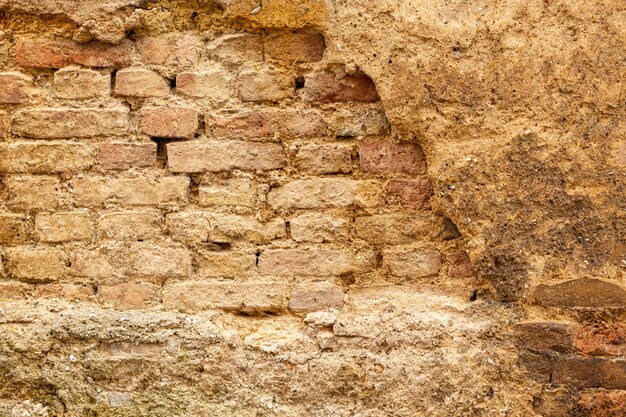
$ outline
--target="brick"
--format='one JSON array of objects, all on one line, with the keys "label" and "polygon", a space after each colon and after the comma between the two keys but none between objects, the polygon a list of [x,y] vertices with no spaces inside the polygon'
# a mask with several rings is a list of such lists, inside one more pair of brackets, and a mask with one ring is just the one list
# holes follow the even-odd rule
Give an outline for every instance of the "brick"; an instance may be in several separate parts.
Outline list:
[{"label": "brick", "polygon": [[407,244],[422,240],[429,240],[433,238],[441,228],[441,222],[439,217],[423,215],[386,214],[359,217],[355,219],[355,223],[356,233],[358,237],[374,244]]},{"label": "brick", "polygon": [[98,162],[101,168],[107,170],[127,170],[131,168],[147,167],[151,167],[155,166],[157,159],[157,144],[153,142],[148,143],[104,143],[99,145]]},{"label": "brick", "polygon": [[474,269],[470,259],[467,253],[463,251],[457,251],[446,254],[446,259],[449,264],[448,271],[448,276],[455,278],[466,278],[474,276]]},{"label": "brick", "polygon": [[179,212],[167,214],[166,219],[167,233],[175,240],[190,243],[210,242],[211,225],[209,213],[200,211],[193,211],[191,212]]},{"label": "brick", "polygon": [[286,158],[281,145],[272,143],[255,143],[239,141],[196,141],[192,142],[167,143],[168,163],[171,172],[180,173],[192,173],[230,171],[236,169],[251,171],[263,171],[279,169],[286,165]]},{"label": "brick", "polygon": [[141,68],[126,68],[116,72],[115,83],[115,94],[122,96],[146,98],[151,97],[163,97],[169,95],[170,85],[169,80],[163,77],[157,72]]},{"label": "brick", "polygon": [[204,184],[199,187],[199,193],[198,204],[203,207],[218,206],[230,206],[251,208],[255,207],[256,197],[256,187],[253,179],[243,178],[233,178],[222,180],[216,180],[209,184]]},{"label": "brick", "polygon": [[345,295],[341,287],[328,282],[312,282],[306,283],[294,284],[290,294],[290,298],[288,306],[289,310],[296,313],[308,313],[317,311],[333,309],[337,310],[341,310],[344,302]]},{"label": "brick", "polygon": [[167,108],[146,108],[142,110],[140,122],[141,132],[149,136],[165,138],[192,138],[197,132],[199,124],[198,115],[196,110],[188,108],[165,107]]},{"label": "brick", "polygon": [[589,358],[574,356],[559,356],[554,359],[552,366],[552,382],[556,384],[567,385],[580,388],[626,389],[626,360],[622,359]]},{"label": "brick", "polygon": [[390,142],[379,142],[375,143],[369,143],[361,145],[359,152],[361,165],[361,169],[366,172],[381,173],[395,173],[402,172],[410,174],[424,174],[426,171],[426,163],[425,156],[421,149],[418,145],[409,143],[398,144]]},{"label": "brick", "polygon": [[182,67],[192,66],[198,63],[198,53],[201,47],[201,41],[196,35],[189,33],[172,33],[154,37],[144,37],[139,42],[139,50],[142,62],[146,64]]},{"label": "brick", "polygon": [[303,97],[305,101],[326,102],[375,102],[380,100],[373,81],[366,75],[362,74],[356,75],[342,74],[338,74],[327,72],[315,73],[305,76],[305,82],[303,90]]},{"label": "brick", "polygon": [[375,267],[375,253],[369,250],[359,251],[346,251],[317,248],[307,249],[275,249],[265,250],[261,255],[259,261],[259,270],[261,274],[268,276],[282,276],[289,277],[306,276],[325,277],[368,272]]},{"label": "brick", "polygon": [[578,402],[578,404],[587,417],[613,417],[626,415],[626,391],[614,391],[612,392],[596,392],[583,394]]},{"label": "brick", "polygon": [[27,231],[28,220],[24,215],[18,214],[1,213],[0,216],[0,244],[4,245],[11,244],[20,244],[26,242],[28,239],[28,229]]},{"label": "brick", "polygon": [[98,221],[98,234],[102,239],[125,240],[147,240],[155,238],[161,234],[161,227],[162,215],[157,211],[119,211],[103,214]]},{"label": "brick", "polygon": [[575,308],[622,308],[626,307],[626,291],[621,287],[615,284],[597,279],[587,278],[582,278],[564,282],[556,285],[539,285],[534,292],[534,298],[536,303],[546,306],[553,306]]},{"label": "brick", "polygon": [[63,277],[66,269],[65,264],[65,258],[62,251],[57,250],[45,249],[11,248],[6,250],[6,267],[9,274],[12,278],[27,281],[43,282],[50,281],[55,281]]},{"label": "brick", "polygon": [[132,206],[157,206],[186,205],[188,200],[189,178],[183,177],[137,178],[82,177],[72,180],[71,185],[75,202],[78,206],[85,207],[99,206],[105,204],[118,204]]},{"label": "brick", "polygon": [[156,279],[181,278],[189,276],[191,272],[191,257],[187,249],[179,245],[170,245],[164,246],[149,242],[134,242],[126,244],[117,244],[113,246],[94,250],[81,250],[76,253],[71,266],[71,274],[75,276],[94,278],[107,278],[114,277],[118,278],[137,277]]},{"label": "brick", "polygon": [[[21,300],[27,298],[31,292],[32,286],[21,282],[15,281],[0,281],[0,301],[6,301]],[[0,272],[2,270],[0,266]]]},{"label": "brick", "polygon": [[363,111],[346,110],[337,110],[332,112],[329,123],[332,127],[335,137],[347,138],[367,136],[379,136],[388,135],[390,131],[389,123],[383,111],[374,109]]},{"label": "brick", "polygon": [[39,298],[61,298],[72,301],[82,301],[89,300],[94,294],[92,287],[72,284],[64,284],[54,283],[52,284],[40,285],[36,287],[32,297]]},{"label": "brick", "polygon": [[227,64],[238,65],[251,62],[263,62],[262,43],[261,36],[257,34],[241,33],[236,34],[229,34],[221,36],[208,43],[206,49],[211,59],[222,62]]},{"label": "brick", "polygon": [[390,274],[397,277],[406,278],[419,278],[437,275],[441,267],[441,256],[439,252],[435,250],[421,249],[391,249],[383,251],[383,266],[388,269]]},{"label": "brick", "polygon": [[46,109],[33,109],[17,112],[14,116],[12,122],[12,130],[14,134],[21,136],[42,139],[85,138],[99,136],[115,136],[127,134],[129,130],[129,112],[128,108],[110,109],[95,109],[85,108],[81,109],[59,108],[48,108]]},{"label": "brick", "polygon": [[54,93],[56,97],[67,99],[84,99],[101,97],[105,97],[109,95],[111,91],[111,77],[110,73],[102,74],[100,72],[89,69],[82,69],[78,67],[65,67],[55,72],[53,82]]},{"label": "brick", "polygon": [[256,257],[254,253],[242,253],[226,251],[222,252],[203,251],[199,251],[195,262],[197,276],[204,278],[224,278],[239,279],[253,275],[256,270]]},{"label": "brick", "polygon": [[39,209],[53,209],[57,208],[61,199],[61,186],[60,181],[57,177],[37,176],[14,176],[5,180],[5,184],[8,191],[8,199],[7,203],[9,207],[22,210]]},{"label": "brick", "polygon": [[570,326],[564,323],[548,322],[520,322],[515,325],[516,334],[515,339],[517,348],[535,351],[553,351],[561,353],[572,353],[574,346],[574,339],[572,330]]},{"label": "brick", "polygon": [[305,209],[343,207],[374,207],[380,204],[381,196],[381,188],[379,182],[348,179],[334,178],[330,179],[306,179],[293,181],[283,186],[273,189],[268,193],[267,200],[270,205],[275,208],[300,208]]},{"label": "brick", "polygon": [[279,313],[286,309],[286,295],[287,289],[285,285],[277,283],[244,283],[222,282],[183,282],[166,284],[163,291],[163,303],[165,308],[187,311],[209,310],[218,309],[248,314]]},{"label": "brick", "polygon": [[176,78],[176,92],[182,95],[197,98],[206,98],[218,101],[228,100],[231,97],[233,88],[233,82],[232,77],[229,72],[219,68],[212,69],[199,72],[187,72],[179,73]]},{"label": "brick", "polygon": [[273,70],[244,70],[239,75],[238,86],[239,96],[242,101],[262,102],[276,102],[295,96],[295,78],[290,74]]},{"label": "brick", "polygon": [[98,287],[98,297],[99,301],[107,306],[122,310],[131,309],[140,309],[159,304],[159,295],[154,285],[141,282],[143,283],[125,283],[113,285],[103,285]]},{"label": "brick", "polygon": [[576,340],[576,349],[581,353],[585,355],[598,356],[626,356],[626,325],[619,323],[595,323],[591,324],[583,324],[577,328],[575,332]]},{"label": "brick", "polygon": [[387,184],[385,188],[388,203],[414,208],[418,210],[427,210],[431,208],[430,200],[434,193],[432,182],[428,179],[417,179],[413,180],[392,180]]},{"label": "brick", "polygon": [[268,109],[252,111],[248,110],[216,112],[205,114],[206,128],[206,134],[211,137],[232,139],[279,138],[308,137],[321,137],[327,133],[328,127],[320,112],[316,110]]},{"label": "brick", "polygon": [[35,174],[50,173],[67,173],[83,171],[89,169],[94,163],[94,153],[90,146],[76,143],[17,142],[16,142],[14,143],[0,143],[0,172],[7,173],[31,173]]},{"label": "brick", "polygon": [[325,46],[324,34],[313,31],[301,31],[289,32],[285,31],[272,33],[265,38],[265,53],[267,58],[271,59],[287,61],[292,63],[299,62],[313,62],[320,61],[323,57]]},{"label": "brick", "polygon": [[336,144],[330,144],[326,145],[307,145],[300,148],[296,151],[295,163],[299,170],[315,175],[343,173],[348,173],[352,172],[352,145]]},{"label": "brick", "polygon": [[350,236],[351,224],[351,219],[342,218],[322,213],[316,213],[312,214],[306,214],[290,219],[291,237],[298,242],[307,242],[320,243],[342,241],[348,240]]},{"label": "brick", "polygon": [[35,225],[35,232],[38,238],[42,242],[52,242],[56,243],[61,242],[91,240],[94,229],[92,223],[88,214],[79,212],[67,212],[65,213],[41,213],[36,216]]},{"label": "brick", "polygon": [[16,58],[18,65],[23,67],[46,68],[62,68],[72,64],[77,64],[87,67],[124,67],[130,65],[130,42],[123,42],[118,45],[114,45],[97,42],[91,42],[84,44],[78,44],[72,41],[61,39],[43,39],[39,40],[23,39],[18,39],[16,45]]},{"label": "brick", "polygon": [[0,74],[0,104],[20,104],[30,101],[37,93],[33,85],[33,78],[28,75],[16,72],[5,72]]}]

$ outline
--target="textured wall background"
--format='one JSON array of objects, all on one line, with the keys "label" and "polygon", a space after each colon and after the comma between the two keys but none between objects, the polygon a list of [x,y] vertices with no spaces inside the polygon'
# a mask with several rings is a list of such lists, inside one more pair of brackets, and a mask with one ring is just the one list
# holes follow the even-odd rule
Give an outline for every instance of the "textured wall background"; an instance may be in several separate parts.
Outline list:
[{"label": "textured wall background", "polygon": [[0,416],[618,416],[626,413],[626,282],[625,171],[626,159],[626,8],[622,1],[562,1],[304,0],[138,1],[0,0]]}]

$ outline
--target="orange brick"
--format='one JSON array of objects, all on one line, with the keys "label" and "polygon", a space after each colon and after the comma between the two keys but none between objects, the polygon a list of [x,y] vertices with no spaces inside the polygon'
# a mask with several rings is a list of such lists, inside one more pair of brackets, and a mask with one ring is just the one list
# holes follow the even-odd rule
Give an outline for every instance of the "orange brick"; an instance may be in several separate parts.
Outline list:
[{"label": "orange brick", "polygon": [[97,42],[92,42],[85,44],[78,44],[72,41],[61,39],[48,39],[34,40],[21,38],[16,41],[16,58],[18,65],[24,67],[47,68],[62,68],[71,64],[78,64],[88,67],[124,67],[130,65],[130,42],[123,42],[118,45],[114,45]]},{"label": "orange brick", "polygon": [[164,138],[192,138],[197,132],[199,124],[198,115],[196,110],[189,108],[183,108],[168,107],[164,108],[146,108],[142,110],[140,122],[141,132],[149,136]]},{"label": "orange brick", "polygon": [[156,159],[157,145],[153,142],[148,143],[104,143],[99,145],[98,162],[101,168],[107,170],[127,170],[134,167],[150,167],[156,164]]}]

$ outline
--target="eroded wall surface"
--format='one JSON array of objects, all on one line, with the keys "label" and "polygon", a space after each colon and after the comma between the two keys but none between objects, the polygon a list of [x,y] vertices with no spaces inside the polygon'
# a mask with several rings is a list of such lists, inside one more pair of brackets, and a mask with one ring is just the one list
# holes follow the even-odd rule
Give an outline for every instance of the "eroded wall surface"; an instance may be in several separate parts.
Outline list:
[{"label": "eroded wall surface", "polygon": [[153,0],[0,0],[0,416],[618,416],[626,413],[625,237],[626,93],[626,6],[618,1],[253,0]]}]

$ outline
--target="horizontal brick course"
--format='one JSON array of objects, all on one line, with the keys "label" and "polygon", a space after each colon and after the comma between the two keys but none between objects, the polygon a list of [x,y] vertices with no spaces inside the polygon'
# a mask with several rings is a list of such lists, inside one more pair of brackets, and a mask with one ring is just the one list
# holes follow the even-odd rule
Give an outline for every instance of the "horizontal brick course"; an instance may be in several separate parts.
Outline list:
[{"label": "horizontal brick course", "polygon": [[157,145],[153,142],[148,143],[108,143],[100,144],[98,148],[98,163],[102,169],[109,170],[125,170],[137,167],[150,167],[156,165],[157,155]]},{"label": "horizontal brick course", "polygon": [[375,256],[373,252],[368,250],[360,251],[323,249],[319,248],[310,248],[308,249],[273,249],[264,251],[261,255],[259,261],[259,270],[261,274],[269,276],[283,276],[287,277],[310,276],[323,277],[343,275],[353,273],[361,273],[371,271],[375,266]]},{"label": "horizontal brick course", "polygon": [[63,39],[46,39],[34,40],[21,38],[16,41],[16,58],[18,65],[24,67],[47,68],[62,68],[71,64],[77,64],[88,67],[124,67],[130,65],[130,43],[126,42],[116,45],[97,42],[91,42],[84,44],[79,44],[75,42]]},{"label": "horizontal brick course", "polygon": [[67,99],[84,99],[108,96],[111,92],[111,77],[110,73],[101,74],[100,72],[89,69],[84,69],[77,67],[66,67],[55,72],[53,82],[54,93],[57,97]]},{"label": "horizontal brick course", "polygon": [[162,97],[169,94],[170,86],[170,82],[165,78],[156,72],[141,68],[127,68],[117,71],[115,79],[115,94],[122,96],[145,98],[150,97]]},{"label": "horizontal brick course", "polygon": [[91,220],[88,214],[79,212],[59,212],[55,213],[41,213],[36,216],[35,223],[35,231],[39,241],[56,243],[61,242],[91,240],[93,236],[94,228]]},{"label": "horizontal brick course", "polygon": [[196,110],[190,108],[170,107],[162,108],[145,108],[141,110],[140,124],[141,132],[149,136],[164,138],[192,138],[197,132],[199,124],[198,114]]},{"label": "horizontal brick course", "polygon": [[305,209],[320,208],[345,207],[353,206],[358,207],[376,207],[381,201],[381,188],[379,182],[338,178],[328,179],[312,179],[296,180],[271,190],[267,197],[268,203],[275,208],[301,208]]},{"label": "horizontal brick course", "polygon": [[34,142],[16,142],[12,143],[0,143],[0,173],[30,173],[39,174],[59,172],[75,172],[87,170],[94,164],[95,154],[91,146],[77,143],[56,143]]},{"label": "horizontal brick course", "polygon": [[44,108],[19,111],[12,118],[12,132],[16,135],[38,139],[85,138],[99,136],[117,136],[127,134],[130,128],[129,112],[128,108],[107,109],[84,108],[80,109],[60,108]]}]

